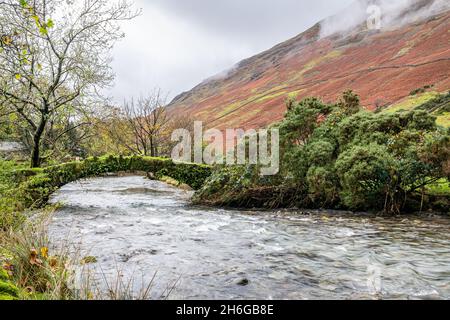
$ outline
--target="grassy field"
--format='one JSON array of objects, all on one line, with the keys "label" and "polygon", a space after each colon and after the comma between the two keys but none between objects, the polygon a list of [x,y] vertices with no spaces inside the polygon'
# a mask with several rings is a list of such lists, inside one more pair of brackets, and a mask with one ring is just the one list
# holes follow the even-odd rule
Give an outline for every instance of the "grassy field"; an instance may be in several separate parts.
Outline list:
[{"label": "grassy field", "polygon": [[403,111],[410,111],[423,104],[435,98],[440,94],[436,92],[427,92],[425,93],[420,94],[413,96],[411,96],[400,102],[389,107],[384,110],[383,109],[383,113],[393,113]]},{"label": "grassy field", "polygon": [[441,126],[446,128],[450,128],[450,112],[445,112],[437,116],[437,124]]},{"label": "grassy field", "polygon": [[431,91],[429,92],[425,92],[414,94],[396,104],[390,106],[383,110],[382,113],[387,113],[391,114],[397,112],[405,112],[414,110],[419,109],[428,111],[436,117],[436,121],[439,126],[446,128],[450,128],[450,93],[440,93]]}]

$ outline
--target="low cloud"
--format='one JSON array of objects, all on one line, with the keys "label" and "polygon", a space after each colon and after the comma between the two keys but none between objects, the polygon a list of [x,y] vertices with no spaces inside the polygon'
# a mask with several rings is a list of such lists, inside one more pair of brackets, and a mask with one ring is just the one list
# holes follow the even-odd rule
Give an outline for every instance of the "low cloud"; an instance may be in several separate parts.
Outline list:
[{"label": "low cloud", "polygon": [[386,29],[397,28],[409,23],[431,16],[450,9],[450,2],[446,0],[360,0],[355,2],[337,14],[324,20],[321,25],[321,36],[326,37],[333,34],[340,33],[346,33],[351,31],[366,23],[369,16],[367,10],[371,5],[375,5],[379,7],[381,11],[381,28]]}]

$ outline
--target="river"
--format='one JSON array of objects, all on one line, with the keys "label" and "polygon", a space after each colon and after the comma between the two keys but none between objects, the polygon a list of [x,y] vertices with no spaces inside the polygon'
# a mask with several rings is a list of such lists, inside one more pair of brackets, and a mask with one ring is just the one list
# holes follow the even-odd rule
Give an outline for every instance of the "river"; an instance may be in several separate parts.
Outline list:
[{"label": "river", "polygon": [[173,287],[169,299],[450,299],[450,219],[442,217],[426,217],[390,218],[330,212],[240,211],[192,206],[189,202],[191,194],[160,182],[134,176],[87,179],[67,185],[57,192],[50,201],[63,204],[54,217],[49,230],[50,237],[55,244],[69,241],[86,255],[94,256],[98,260],[95,266],[104,275],[113,277],[119,270],[123,270],[124,278],[134,277],[134,290],[140,290],[154,278],[151,298],[160,298]]}]

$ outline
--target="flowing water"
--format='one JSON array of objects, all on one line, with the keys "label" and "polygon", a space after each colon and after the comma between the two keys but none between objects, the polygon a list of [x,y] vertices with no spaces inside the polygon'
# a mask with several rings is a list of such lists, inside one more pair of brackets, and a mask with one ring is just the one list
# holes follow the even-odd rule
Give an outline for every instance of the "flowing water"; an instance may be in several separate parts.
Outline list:
[{"label": "flowing water", "polygon": [[328,212],[303,213],[263,211],[236,211],[192,206],[188,203],[191,194],[159,182],[137,177],[112,177],[85,180],[67,185],[54,195],[52,201],[65,204],[56,214],[50,228],[50,236],[54,243],[69,239],[82,249],[83,254],[94,256],[99,260],[95,266],[107,275],[115,275],[118,269],[124,271],[124,278],[134,277],[136,290],[147,285],[156,274],[151,297],[157,298],[176,283],[175,289],[169,297],[173,299],[439,299],[450,299],[450,219],[442,217],[418,218],[389,218]]}]

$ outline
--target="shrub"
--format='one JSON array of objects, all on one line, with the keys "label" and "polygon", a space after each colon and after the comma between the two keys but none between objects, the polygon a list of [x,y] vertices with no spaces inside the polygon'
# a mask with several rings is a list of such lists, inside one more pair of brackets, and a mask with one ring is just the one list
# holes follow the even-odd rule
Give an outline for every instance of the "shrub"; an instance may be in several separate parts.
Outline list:
[{"label": "shrub", "polygon": [[279,206],[288,207],[296,206],[341,208],[399,213],[404,209],[415,207],[404,202],[415,202],[417,197],[421,197],[426,186],[442,178],[450,178],[450,130],[443,130],[436,125],[436,118],[428,112],[421,110],[388,114],[377,114],[362,110],[359,104],[359,98],[349,90],[337,104],[326,104],[315,98],[308,98],[298,102],[288,100],[288,111],[285,118],[279,125],[281,137],[281,171],[278,176],[268,178],[264,181],[258,177],[256,172],[247,180],[252,182],[249,187],[234,183],[242,176],[242,170],[237,169],[217,171],[208,179],[204,188],[194,197],[199,204],[204,198],[206,203],[255,203],[250,197],[254,198],[257,190],[264,192],[270,189],[272,193],[265,202]]},{"label": "shrub", "polygon": [[343,204],[347,207],[353,210],[378,210],[382,209],[385,203],[386,194],[390,191],[390,186],[396,172],[394,162],[386,147],[375,144],[367,146],[356,146],[342,153],[336,162],[335,166],[341,187],[341,199]]}]

